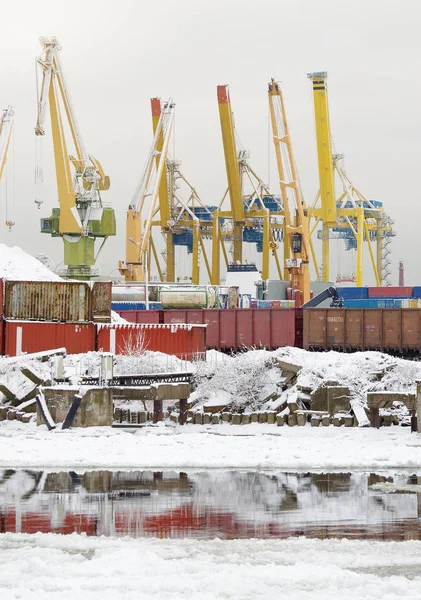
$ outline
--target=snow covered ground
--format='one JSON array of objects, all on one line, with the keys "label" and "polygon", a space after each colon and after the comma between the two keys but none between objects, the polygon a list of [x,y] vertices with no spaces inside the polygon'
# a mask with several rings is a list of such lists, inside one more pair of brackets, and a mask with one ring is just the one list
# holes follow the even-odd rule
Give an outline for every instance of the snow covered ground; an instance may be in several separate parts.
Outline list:
[{"label": "snow covered ground", "polygon": [[0,278],[7,278],[15,280],[46,281],[60,281],[61,278],[32,256],[24,251],[19,246],[10,247],[4,244],[0,244]]},{"label": "snow covered ground", "polygon": [[85,600],[132,599],[140,600],[146,598],[203,600],[224,599],[274,599],[285,598],[297,600],[363,599],[414,600],[421,597],[421,542],[375,542],[336,540],[321,541],[302,538],[283,540],[254,540],[211,541],[183,540],[91,538],[77,535],[63,536],[51,534],[6,534],[0,537],[0,575],[2,600],[43,598],[69,600],[78,597]]},{"label": "snow covered ground", "polygon": [[45,426],[37,427],[33,423],[25,425],[15,421],[0,422],[0,467],[66,468],[155,468],[162,469],[201,468],[232,468],[300,470],[380,470],[392,468],[421,470],[421,436],[410,432],[409,428],[395,427],[377,429],[339,428],[331,426],[326,428],[292,427],[261,424],[238,426],[227,424],[216,426],[189,425],[172,427],[162,424],[129,432],[108,428],[91,428],[48,432]]}]

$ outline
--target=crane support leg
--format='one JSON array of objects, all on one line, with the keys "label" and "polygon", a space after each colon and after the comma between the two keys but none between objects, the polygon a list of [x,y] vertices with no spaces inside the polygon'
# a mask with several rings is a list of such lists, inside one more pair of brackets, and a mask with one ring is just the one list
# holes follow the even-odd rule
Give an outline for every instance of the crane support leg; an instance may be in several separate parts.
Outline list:
[{"label": "crane support leg", "polygon": [[360,288],[363,284],[363,256],[364,234],[364,207],[357,207],[357,246],[356,269],[356,286]]},{"label": "crane support leg", "polygon": [[234,236],[233,245],[233,262],[236,264],[242,264],[242,241],[243,227],[241,223],[234,223],[233,232],[233,238]]},{"label": "crane support leg", "polygon": [[330,257],[329,234],[329,230],[328,226],[323,223],[323,227],[322,231],[323,235],[322,240],[322,281],[329,281],[330,274],[329,263]]},{"label": "crane support leg", "polygon": [[174,251],[175,249],[173,243],[173,236],[171,232],[167,232],[166,237],[166,282],[175,282],[175,255]]},{"label": "crane support leg", "polygon": [[262,261],[262,280],[269,280],[269,270],[270,248],[270,227],[269,212],[268,209],[263,219],[263,238]]},{"label": "crane support leg", "polygon": [[212,243],[212,276],[211,281],[212,285],[220,285],[220,226],[219,219],[218,215],[214,213],[213,218]]},{"label": "crane support leg", "polygon": [[193,228],[193,242],[192,265],[192,282],[194,285],[198,285],[200,276],[199,271],[199,240],[200,232],[198,223],[196,223]]}]

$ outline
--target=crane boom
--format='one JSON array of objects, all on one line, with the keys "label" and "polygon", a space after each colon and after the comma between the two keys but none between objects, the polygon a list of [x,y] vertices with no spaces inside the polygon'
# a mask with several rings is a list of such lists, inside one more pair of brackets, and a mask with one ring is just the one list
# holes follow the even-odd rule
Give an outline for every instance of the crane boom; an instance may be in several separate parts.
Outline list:
[{"label": "crane boom", "polygon": [[[289,272],[292,288],[301,291],[301,304],[308,302],[310,298],[310,282],[309,259],[310,250],[309,237],[309,228],[307,208],[302,197],[294,158],[282,91],[278,83],[273,78],[268,86],[270,112],[273,138],[284,210],[285,234],[288,238],[291,258],[286,259],[285,269]],[[294,219],[291,213],[290,200],[294,211]]]},{"label": "crane boom", "polygon": [[0,119],[0,180],[1,180],[4,168],[6,161],[8,149],[10,142],[13,126],[14,116],[14,112],[11,106],[10,106],[2,112]]},{"label": "crane boom", "polygon": [[[64,262],[67,266],[65,276],[86,279],[92,276],[91,266],[95,263],[94,244],[96,238],[105,238],[116,233],[115,215],[113,209],[103,206],[100,191],[109,189],[110,185],[109,177],[105,175],[101,164],[86,152],[79,128],[77,124],[68,89],[58,53],[62,49],[56,38],[41,38],[42,52],[36,60],[42,71],[42,81],[38,99],[38,111],[35,132],[37,136],[44,136],[47,110],[49,108],[53,142],[59,209],[54,209],[51,217],[41,220],[41,232],[50,234],[54,237],[62,237],[64,244]],[[65,128],[66,122],[69,128],[76,153],[76,157],[69,155],[67,147]],[[60,100],[65,109],[61,111]],[[76,172],[72,177],[72,168]]]},{"label": "crane boom", "polygon": [[233,119],[229,91],[228,85],[221,85],[217,87],[217,92],[220,120],[224,151],[229,193],[234,225],[234,237],[233,241],[234,249],[234,263],[242,263],[242,231],[245,219],[245,214],[242,195],[242,190],[238,157],[236,145]]}]

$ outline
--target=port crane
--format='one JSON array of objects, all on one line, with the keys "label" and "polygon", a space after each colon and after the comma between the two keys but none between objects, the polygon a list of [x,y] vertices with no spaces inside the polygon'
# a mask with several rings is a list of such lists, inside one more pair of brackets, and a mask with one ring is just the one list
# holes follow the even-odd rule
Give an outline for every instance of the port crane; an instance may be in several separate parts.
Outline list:
[{"label": "port crane", "polygon": [[[42,74],[42,85],[38,89],[38,69],[37,80],[38,114],[35,130],[36,136],[44,136],[47,111],[49,107],[54,154],[59,207],[53,209],[50,217],[41,219],[41,232],[62,238],[64,246],[64,262],[66,268],[62,275],[68,278],[88,280],[96,274],[93,266],[107,238],[116,234],[116,224],[114,210],[102,202],[101,193],[110,189],[110,178],[105,174],[100,162],[86,151],[76,119],[59,55],[61,48],[57,38],[39,38],[43,49],[36,62]],[[68,155],[66,136],[66,125],[70,131],[76,156]],[[102,239],[102,243],[96,255],[94,247],[96,238]],[[36,177],[42,169],[37,164]],[[36,199],[39,208],[43,200]]]},{"label": "port crane", "polygon": [[[387,254],[389,241],[395,234],[392,228],[393,222],[386,213],[382,201],[370,200],[357,189],[347,175],[342,165],[343,155],[334,153],[330,125],[326,72],[308,73],[308,78],[312,80],[319,177],[319,189],[314,202],[308,209],[309,216],[312,220],[310,228],[310,238],[321,224],[318,236],[322,243],[321,281],[330,281],[330,239],[343,239],[347,250],[356,249],[355,281],[357,286],[363,285],[363,260],[364,242],[367,242],[374,277],[377,285],[390,285]],[[338,195],[335,186],[335,180],[339,180],[343,191]],[[314,255],[316,272],[318,275],[319,269]],[[377,246],[375,255],[372,242],[376,242]]]},{"label": "port crane", "polygon": [[310,249],[314,255],[314,250],[310,244],[308,210],[301,193],[285,108],[281,85],[272,78],[268,85],[268,93],[272,133],[284,210],[284,235],[287,242],[288,251],[284,254],[285,270],[289,275],[292,288],[299,290],[301,298],[300,305],[310,301],[310,271],[309,267]]},{"label": "port crane", "polygon": [[166,162],[171,134],[174,122],[175,106],[173,99],[169,98],[163,105],[162,110],[158,116],[158,108],[154,98],[151,102],[153,119],[157,117],[156,123],[154,120],[154,137],[140,179],[128,208],[126,219],[126,261],[120,261],[118,266],[120,273],[124,276],[126,281],[139,282],[145,281],[146,268],[150,272],[149,265],[152,252],[158,263],[157,255],[152,236],[152,220],[163,205],[164,215],[167,215],[167,186],[163,184],[166,177]]},{"label": "port crane", "polygon": [[[6,163],[7,155],[11,139],[14,119],[14,112],[13,107],[10,106],[2,111],[0,117],[0,182],[2,179],[3,173]],[[6,205],[6,226],[11,230],[15,223],[7,217],[7,207]]]},{"label": "port crane", "polygon": [[[278,241],[282,240],[284,210],[281,199],[271,194],[267,186],[258,176],[251,167],[248,161],[249,156],[246,151],[237,149],[233,116],[228,85],[221,85],[216,88],[224,153],[228,187],[221,201],[213,215],[214,224],[212,238],[212,284],[220,284],[220,254],[221,248],[228,267],[227,253],[224,244],[225,240],[232,241],[234,265],[240,265],[243,261],[243,243],[255,243],[258,251],[262,252],[262,279],[269,279],[270,263],[270,255],[274,257],[279,278],[282,279],[282,271],[278,255]],[[221,219],[232,223],[232,233],[231,240],[221,229]],[[244,193],[244,182],[247,180],[251,186],[252,191],[249,195]],[[230,206],[229,210],[223,210],[222,205],[228,195]]]}]

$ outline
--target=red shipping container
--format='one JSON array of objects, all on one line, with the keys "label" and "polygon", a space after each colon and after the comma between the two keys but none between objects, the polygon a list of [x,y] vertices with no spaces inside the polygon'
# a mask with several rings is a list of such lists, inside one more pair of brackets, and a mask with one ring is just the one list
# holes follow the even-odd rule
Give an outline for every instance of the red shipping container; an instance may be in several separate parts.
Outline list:
[{"label": "red shipping container", "polygon": [[96,350],[96,338],[95,325],[91,324],[73,324],[53,323],[26,321],[6,321],[5,326],[5,346],[4,351],[7,356],[16,356],[25,353],[34,353],[64,347],[68,354],[84,353]]},{"label": "red shipping container", "polygon": [[412,297],[413,292],[413,288],[409,286],[400,287],[397,286],[393,287],[368,287],[368,298],[380,297],[384,297],[405,298]]},{"label": "red shipping container", "polygon": [[200,325],[170,324],[111,324],[107,325],[98,325],[97,340],[98,349],[108,352],[124,355],[135,353],[143,350],[152,351],[158,351],[192,361],[196,354],[203,354],[206,350],[206,326]]},{"label": "red shipping container", "polygon": [[252,311],[252,321],[253,345],[257,347],[264,347],[268,349],[272,348],[271,337],[271,313],[273,309],[258,309]]},{"label": "red shipping container", "polygon": [[4,280],[2,279],[0,279],[0,316],[3,317],[4,311]]}]

